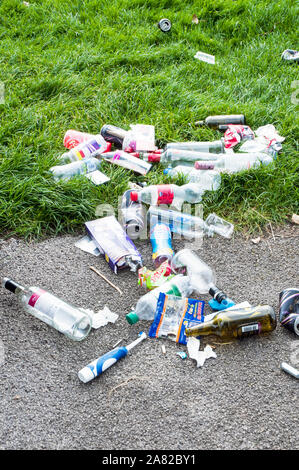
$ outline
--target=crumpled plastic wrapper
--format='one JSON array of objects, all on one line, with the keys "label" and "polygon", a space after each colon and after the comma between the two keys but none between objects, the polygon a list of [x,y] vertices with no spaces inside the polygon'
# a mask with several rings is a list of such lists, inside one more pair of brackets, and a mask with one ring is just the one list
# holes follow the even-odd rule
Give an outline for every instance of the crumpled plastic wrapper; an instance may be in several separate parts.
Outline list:
[{"label": "crumpled plastic wrapper", "polygon": [[228,125],[228,129],[226,131],[224,135],[225,148],[231,148],[235,146],[239,143],[244,140],[251,140],[255,138],[254,132],[253,132],[249,126],[245,125],[236,125],[230,124],[232,125]]},{"label": "crumpled plastic wrapper", "polygon": [[119,315],[115,313],[110,311],[110,310],[106,305],[103,310],[99,310],[99,311],[95,313],[94,311],[86,309],[85,311],[89,314],[92,320],[92,328],[97,329],[108,324],[109,322],[114,323],[118,319]]},{"label": "crumpled plastic wrapper", "polygon": [[197,364],[197,367],[202,367],[207,359],[212,358],[217,358],[216,354],[212,349],[210,345],[206,346],[203,351],[199,351],[200,344],[200,340],[198,338],[194,337],[189,337],[187,341],[187,345],[188,353],[190,358],[195,360]]}]

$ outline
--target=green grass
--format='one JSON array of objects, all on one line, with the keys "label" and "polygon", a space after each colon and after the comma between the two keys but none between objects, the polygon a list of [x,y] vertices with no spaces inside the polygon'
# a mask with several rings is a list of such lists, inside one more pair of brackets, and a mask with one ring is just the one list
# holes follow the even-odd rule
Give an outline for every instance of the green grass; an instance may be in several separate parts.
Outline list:
[{"label": "green grass", "polygon": [[[103,163],[103,171],[111,177],[111,183],[97,187],[84,178],[77,178],[68,182],[55,183],[47,171],[64,150],[62,142],[65,131],[70,128],[97,134],[105,122],[126,128],[132,123],[155,124],[157,140],[160,146],[172,140],[216,140],[221,134],[206,128],[196,128],[193,123],[209,115],[225,113],[244,113],[252,129],[271,122],[285,138],[281,154],[273,166],[224,177],[220,190],[204,196],[204,215],[213,211],[233,222],[239,230],[253,231],[269,223],[280,224],[289,219],[293,212],[298,212],[298,105],[292,104],[292,82],[298,79],[298,66],[281,61],[281,52],[287,48],[298,49],[298,8],[293,0],[279,1],[237,0],[191,1],[187,2],[162,0],[31,0],[28,8],[19,0],[2,0],[0,4],[0,79],[5,85],[5,103],[0,106],[0,233],[30,237],[43,236],[75,231],[82,227],[85,221],[93,218],[98,204],[105,203],[117,206],[117,199],[126,189],[128,181],[139,180],[132,172]],[[216,65],[201,63],[192,57],[199,50],[216,55]],[[155,167],[146,179],[150,184],[163,181],[162,168]],[[156,24],[163,17],[169,18],[173,26],[169,33],[161,33]],[[199,24],[192,24],[193,13],[199,17]]]}]

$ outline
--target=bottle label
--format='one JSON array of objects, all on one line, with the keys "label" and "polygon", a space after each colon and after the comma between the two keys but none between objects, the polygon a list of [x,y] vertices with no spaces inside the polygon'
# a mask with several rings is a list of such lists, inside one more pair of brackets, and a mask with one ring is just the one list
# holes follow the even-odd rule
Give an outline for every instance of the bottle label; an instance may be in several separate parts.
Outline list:
[{"label": "bottle label", "polygon": [[30,298],[28,302],[28,305],[34,308],[36,303],[41,296],[47,292],[42,289],[38,289]]},{"label": "bottle label", "polygon": [[120,159],[121,158],[121,154],[118,152],[116,152],[113,156],[112,161],[115,161]]},{"label": "bottle label", "polygon": [[172,185],[158,185],[157,187],[158,195],[157,204],[170,204],[172,203],[174,198],[174,194]]},{"label": "bottle label", "polygon": [[214,164],[200,162],[196,162],[196,169],[208,170],[209,169],[214,169]]},{"label": "bottle label", "polygon": [[78,159],[88,158],[94,155],[98,152],[101,147],[101,144],[94,139],[82,144],[81,148],[74,149]]},{"label": "bottle label", "polygon": [[259,323],[254,323],[256,324],[251,324],[242,326],[240,329],[241,336],[248,336],[260,333],[261,327]]}]

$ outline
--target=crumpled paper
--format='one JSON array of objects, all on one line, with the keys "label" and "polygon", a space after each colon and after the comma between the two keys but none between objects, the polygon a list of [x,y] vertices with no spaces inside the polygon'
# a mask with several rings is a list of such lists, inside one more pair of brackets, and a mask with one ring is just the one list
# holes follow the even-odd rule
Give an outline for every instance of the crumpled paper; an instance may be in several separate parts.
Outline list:
[{"label": "crumpled paper", "polygon": [[188,353],[190,358],[195,360],[197,364],[197,367],[202,367],[207,359],[212,358],[217,358],[216,354],[212,349],[210,345],[206,346],[203,351],[199,351],[200,344],[200,340],[198,338],[194,337],[189,337],[187,341],[187,345]]}]

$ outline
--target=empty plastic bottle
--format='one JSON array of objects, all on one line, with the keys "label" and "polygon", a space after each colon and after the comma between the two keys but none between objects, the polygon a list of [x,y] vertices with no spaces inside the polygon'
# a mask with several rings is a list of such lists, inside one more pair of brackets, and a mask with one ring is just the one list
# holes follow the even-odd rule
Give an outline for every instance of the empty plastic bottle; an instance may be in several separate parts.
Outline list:
[{"label": "empty plastic bottle", "polygon": [[89,140],[78,145],[70,150],[59,157],[60,163],[68,163],[79,160],[86,159],[99,155],[107,150],[107,144],[101,135],[95,135]]},{"label": "empty plastic bottle", "polygon": [[121,223],[124,229],[130,238],[133,239],[137,238],[139,236],[145,225],[146,218],[143,204],[139,201],[132,201],[130,195],[133,190],[127,190],[122,197],[120,212],[121,212]]},{"label": "empty plastic bottle", "polygon": [[195,122],[195,125],[199,125],[200,126],[205,125],[209,127],[214,129],[225,130],[227,129],[229,124],[234,124],[239,125],[246,124],[245,116],[242,114],[238,114],[236,115],[221,115],[209,116],[204,120]]},{"label": "empty plastic bottle", "polygon": [[180,186],[173,184],[158,185],[154,186],[154,185],[146,187],[139,191],[132,191],[131,195],[131,199],[136,201],[138,200],[147,204],[154,205],[166,204],[171,205],[180,209],[184,201],[191,203],[197,203],[201,201],[203,192],[197,184],[193,183],[189,183],[184,185]]},{"label": "empty plastic bottle", "polygon": [[150,291],[139,299],[134,310],[125,316],[129,324],[133,324],[140,320],[153,320],[155,315],[158,299],[161,292],[171,295],[174,295],[180,297],[187,297],[191,295],[193,290],[190,284],[190,279],[186,276],[180,274],[173,277],[168,281],[161,286],[154,289]]},{"label": "empty plastic bottle", "polygon": [[173,168],[168,168],[164,170],[164,174],[166,174],[171,177],[174,177],[180,175],[184,175],[188,182],[194,183],[198,184],[203,191],[210,191],[214,190],[215,191],[220,187],[221,183],[221,176],[218,171],[210,170],[197,170],[196,168],[189,166],[180,165]]},{"label": "empty plastic bottle", "polygon": [[197,169],[213,169],[224,172],[229,172],[233,173],[252,168],[257,168],[262,164],[267,165],[273,162],[273,158],[269,154],[261,153],[238,153],[236,154],[227,154],[223,156],[218,156],[218,160],[204,161],[196,161],[194,167]]},{"label": "empty plastic bottle", "polygon": [[[91,134],[74,130],[73,129],[69,129],[65,134],[63,143],[64,145],[67,149],[71,149],[77,146],[82,143],[86,142],[95,137],[93,134]],[[110,151],[112,146],[112,144],[111,143],[107,143],[107,147],[106,151]]]},{"label": "empty plastic bottle", "polygon": [[227,311],[219,312],[215,313],[209,320],[192,327],[186,328],[185,332],[186,336],[198,336],[215,335],[219,336],[224,340],[229,340],[237,338],[242,338],[258,334],[270,332],[276,328],[277,322],[274,310],[271,306],[265,305],[254,307],[247,307],[240,309],[231,309]]},{"label": "empty plastic bottle", "polygon": [[151,164],[143,160],[137,158],[131,154],[121,150],[113,152],[105,152],[102,156],[103,159],[117,165],[131,170],[137,173],[144,175],[148,173],[152,166]]},{"label": "empty plastic bottle", "polygon": [[151,228],[150,234],[150,238],[152,246],[153,252],[152,257],[157,269],[162,263],[166,261],[170,261],[174,253],[171,242],[172,242],[172,238],[170,229],[166,224],[158,223]]},{"label": "empty plastic bottle", "polygon": [[216,287],[216,277],[214,271],[193,251],[189,249],[183,249],[175,254],[171,261],[171,269],[176,273],[184,272],[187,271],[187,274],[190,279],[190,283],[194,291],[195,291],[199,294],[204,294],[209,293],[213,298],[216,303],[212,301],[209,306],[218,310],[228,308],[234,305],[234,302],[227,298],[226,294]]},{"label": "empty plastic bottle", "polygon": [[183,142],[179,142],[167,143],[164,150],[169,150],[173,149],[180,150],[197,151],[200,152],[221,153],[225,152],[224,140],[218,140],[216,141],[208,141],[204,142],[197,141]]},{"label": "empty plastic bottle", "polygon": [[144,160],[152,163],[156,162],[168,167],[174,167],[178,165],[185,165],[194,166],[194,163],[198,160],[215,160],[219,157],[219,153],[213,153],[179,149],[173,148],[167,150],[162,153],[151,153],[141,152],[133,155],[138,156]]},{"label": "empty plastic bottle", "polygon": [[73,306],[61,300],[57,297],[46,291],[35,286],[27,287],[22,286],[10,279],[4,277],[2,286],[16,295],[24,310],[44,322],[53,327],[71,339],[78,341],[82,340],[89,334],[91,327],[91,317],[83,310]]},{"label": "empty plastic bottle", "polygon": [[86,160],[76,161],[68,164],[55,166],[50,168],[50,171],[53,175],[55,180],[65,179],[69,179],[77,175],[83,175],[100,169],[101,161],[93,157]]}]

